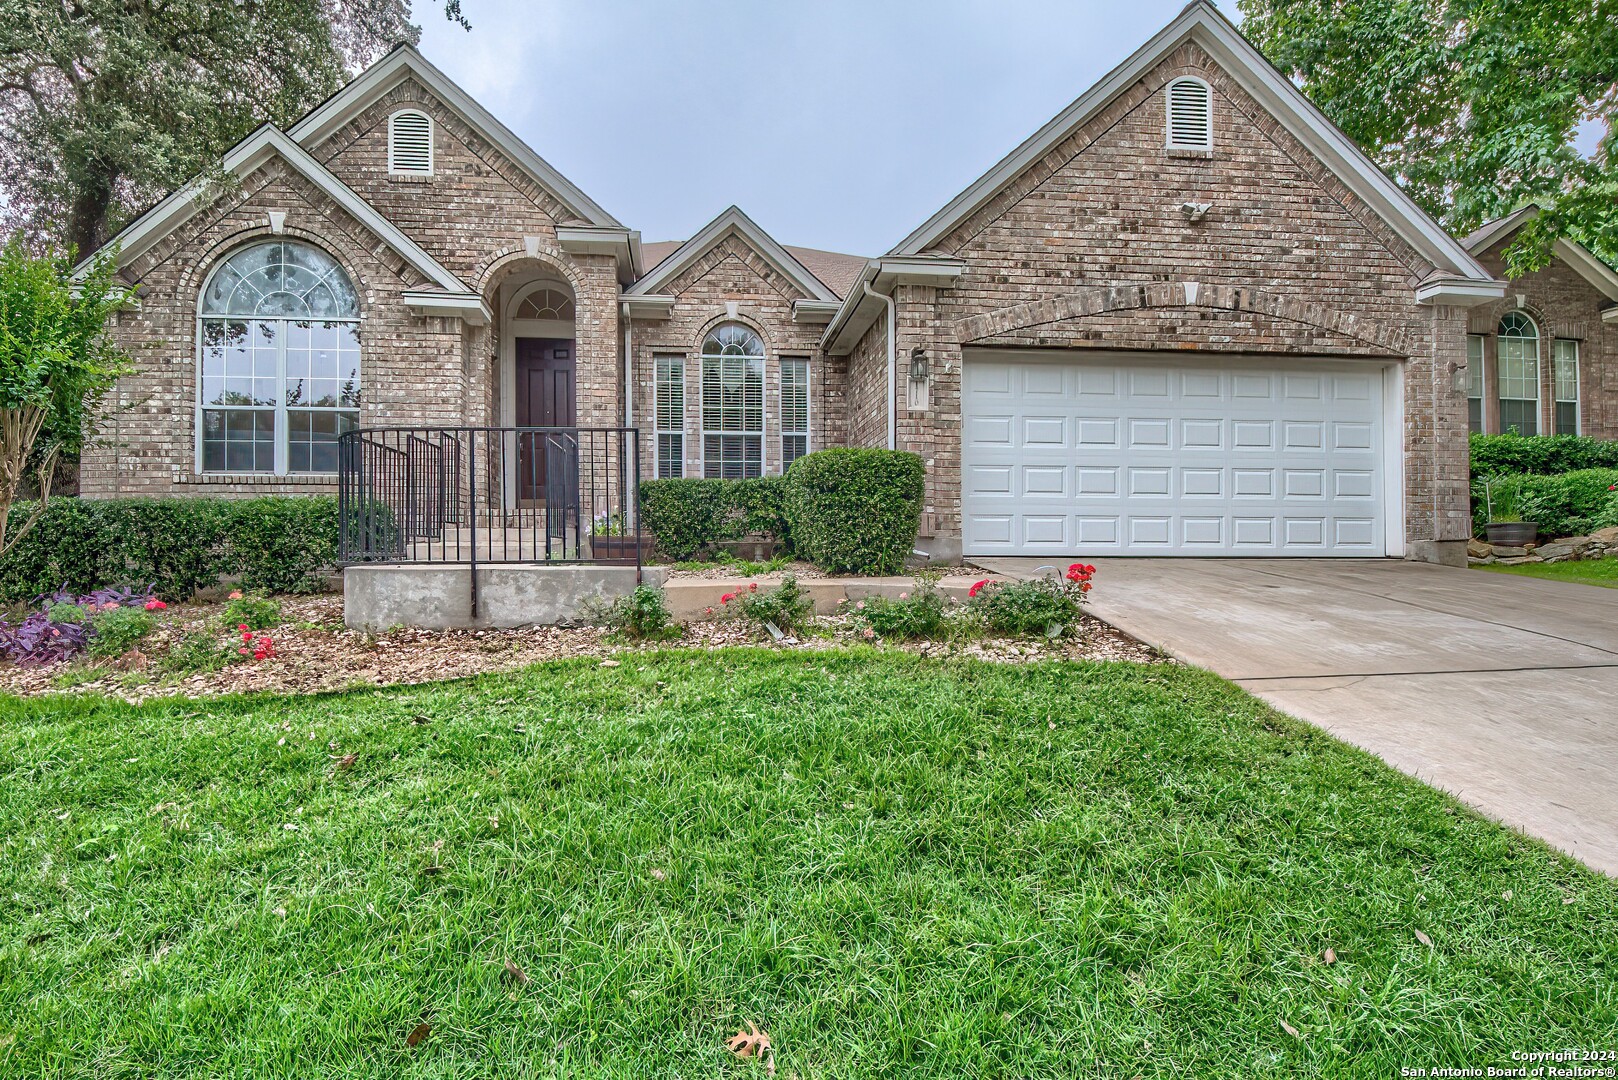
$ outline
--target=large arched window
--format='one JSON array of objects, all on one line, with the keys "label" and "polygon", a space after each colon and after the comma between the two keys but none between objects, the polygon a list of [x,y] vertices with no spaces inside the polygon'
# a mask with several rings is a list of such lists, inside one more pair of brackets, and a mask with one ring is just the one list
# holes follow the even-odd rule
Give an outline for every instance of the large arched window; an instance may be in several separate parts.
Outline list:
[{"label": "large arched window", "polygon": [[1501,430],[1509,432],[1514,429],[1521,435],[1538,435],[1540,385],[1539,332],[1535,323],[1527,314],[1512,310],[1502,317],[1497,327],[1496,358]]},{"label": "large arched window", "polygon": [[357,426],[360,401],[360,336],[358,302],[353,286],[341,267],[324,252],[303,243],[276,240],[252,245],[232,254],[213,274],[203,292],[200,310],[198,462],[203,472],[284,473],[336,473],[338,434]]},{"label": "large arched window", "polygon": [[704,476],[730,478],[762,476],[764,423],[763,385],[765,356],[763,340],[751,328],[739,323],[724,323],[707,333],[701,349],[702,378],[701,382]]}]

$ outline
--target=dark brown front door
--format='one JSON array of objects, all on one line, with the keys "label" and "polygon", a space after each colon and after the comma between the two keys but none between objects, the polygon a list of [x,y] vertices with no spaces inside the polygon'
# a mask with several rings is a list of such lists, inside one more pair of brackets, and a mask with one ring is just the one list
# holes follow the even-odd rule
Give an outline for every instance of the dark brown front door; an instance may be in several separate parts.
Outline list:
[{"label": "dark brown front door", "polygon": [[[573,340],[559,339],[517,338],[516,343],[516,422],[519,427],[573,427],[576,423],[575,400],[575,348]],[[521,499],[538,501],[543,498],[546,469],[544,436],[535,434],[519,436],[519,468]]]}]

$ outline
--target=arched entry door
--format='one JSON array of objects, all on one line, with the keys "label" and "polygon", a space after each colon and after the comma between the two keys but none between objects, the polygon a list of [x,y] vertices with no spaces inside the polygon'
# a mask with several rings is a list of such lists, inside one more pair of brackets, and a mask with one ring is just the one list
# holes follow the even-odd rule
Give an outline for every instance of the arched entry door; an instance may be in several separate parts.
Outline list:
[{"label": "arched entry door", "polygon": [[[573,333],[574,301],[561,283],[538,282],[523,289],[515,299],[511,312],[513,372],[513,423],[519,427],[573,427],[576,423],[576,341]],[[548,482],[554,489],[556,469],[566,467],[564,462],[548,460],[560,452],[551,438],[524,436],[517,441],[517,489],[520,500],[531,504],[545,501]]]}]

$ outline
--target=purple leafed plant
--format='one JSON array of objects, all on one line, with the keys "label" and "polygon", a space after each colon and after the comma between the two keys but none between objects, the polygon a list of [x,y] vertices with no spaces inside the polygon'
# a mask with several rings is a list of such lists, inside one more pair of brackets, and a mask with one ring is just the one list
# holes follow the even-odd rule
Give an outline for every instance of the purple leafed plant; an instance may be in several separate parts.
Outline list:
[{"label": "purple leafed plant", "polygon": [[[39,666],[68,660],[84,652],[95,632],[86,615],[99,610],[133,605],[142,606],[153,595],[150,587],[140,590],[123,587],[98,589],[79,596],[63,590],[38,599],[39,606],[17,622],[0,619],[0,655],[21,666]],[[70,605],[82,610],[65,617],[60,613],[54,622],[49,611],[53,605]]]}]

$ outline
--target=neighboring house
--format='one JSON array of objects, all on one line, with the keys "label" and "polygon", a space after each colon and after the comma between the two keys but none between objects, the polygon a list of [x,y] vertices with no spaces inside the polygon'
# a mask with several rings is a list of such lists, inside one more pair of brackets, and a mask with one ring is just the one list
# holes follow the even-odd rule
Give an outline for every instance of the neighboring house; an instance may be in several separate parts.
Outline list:
[{"label": "neighboring house", "polygon": [[[1558,239],[1550,262],[1540,269],[1509,280],[1505,298],[1472,309],[1468,336],[1469,420],[1471,431],[1496,433],[1514,430],[1521,434],[1582,434],[1604,439],[1618,439],[1618,273],[1574,240]],[[1490,272],[1505,278],[1504,252],[1520,228],[1539,214],[1532,204],[1482,226],[1462,241]]]},{"label": "neighboring house", "polygon": [[285,132],[264,126],[222,162],[240,184],[212,201],[187,188],[121,233],[123,274],[141,283],[140,303],[115,328],[141,369],[121,384],[104,443],[84,456],[83,489],[89,496],[333,491],[336,433],[352,426],[553,424],[640,429],[643,476],[774,474],[799,454],[832,445],[893,446],[922,454],[928,468],[921,546],[937,554],[1403,556],[1459,560],[1469,531],[1465,393],[1468,307],[1502,298],[1505,286],[1406,197],[1208,4],[1199,1],[886,255],[869,260],[780,245],[734,207],[681,245],[645,245],[410,48],[397,49]]}]

